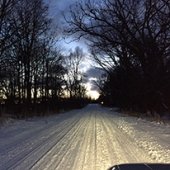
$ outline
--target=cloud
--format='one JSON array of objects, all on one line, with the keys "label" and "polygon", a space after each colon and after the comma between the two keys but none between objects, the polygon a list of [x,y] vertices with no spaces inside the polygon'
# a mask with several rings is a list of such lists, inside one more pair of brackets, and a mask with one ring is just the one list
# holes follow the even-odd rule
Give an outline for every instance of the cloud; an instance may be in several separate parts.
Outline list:
[{"label": "cloud", "polygon": [[102,69],[96,68],[91,68],[93,67],[89,68],[86,72],[87,77],[88,75],[89,80],[93,78],[99,79],[98,78],[100,77],[102,76],[100,75],[104,74],[104,71]]},{"label": "cloud", "polygon": [[104,75],[104,71],[101,69],[93,67],[91,67],[86,71],[85,75],[86,73],[87,79],[86,77],[86,82],[89,86],[90,87],[90,91],[99,91],[99,87],[97,86],[95,82],[100,78],[103,73]]},{"label": "cloud", "polygon": [[49,7],[49,13],[50,17],[51,17],[56,20],[62,22],[63,18],[62,16],[62,12],[68,13],[69,9],[69,6],[76,2],[78,0],[44,0],[44,1]]},{"label": "cloud", "polygon": [[92,84],[91,85],[91,91],[98,91],[99,89],[96,85]]}]

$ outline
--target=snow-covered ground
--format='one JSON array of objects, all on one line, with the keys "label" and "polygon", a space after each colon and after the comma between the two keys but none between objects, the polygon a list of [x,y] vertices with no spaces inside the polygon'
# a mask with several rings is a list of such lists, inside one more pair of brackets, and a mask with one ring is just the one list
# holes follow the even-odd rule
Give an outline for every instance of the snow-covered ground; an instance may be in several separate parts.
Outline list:
[{"label": "snow-covered ground", "polygon": [[23,170],[31,169],[36,170],[106,170],[113,165],[123,163],[170,163],[170,125],[157,124],[149,121],[123,115],[107,108],[104,108],[98,105],[89,105],[85,108],[80,110],[74,110],[60,115],[43,118],[36,118],[28,120],[20,120],[2,127],[0,130],[0,170],[12,169]]}]

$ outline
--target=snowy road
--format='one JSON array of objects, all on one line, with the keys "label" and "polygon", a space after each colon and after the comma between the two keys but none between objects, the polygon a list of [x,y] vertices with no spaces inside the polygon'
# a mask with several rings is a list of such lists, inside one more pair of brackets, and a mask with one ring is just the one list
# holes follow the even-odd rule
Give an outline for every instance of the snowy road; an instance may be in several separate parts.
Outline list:
[{"label": "snowy road", "polygon": [[32,119],[25,121],[18,121],[0,129],[0,170],[14,169],[21,170],[26,170],[28,169],[37,170],[106,170],[113,165],[121,163],[137,163],[141,162],[170,163],[170,129],[169,125],[159,125],[155,123],[123,115],[97,105],[90,105],[83,109],[71,111],[57,116],[53,116],[46,118],[37,119]]}]

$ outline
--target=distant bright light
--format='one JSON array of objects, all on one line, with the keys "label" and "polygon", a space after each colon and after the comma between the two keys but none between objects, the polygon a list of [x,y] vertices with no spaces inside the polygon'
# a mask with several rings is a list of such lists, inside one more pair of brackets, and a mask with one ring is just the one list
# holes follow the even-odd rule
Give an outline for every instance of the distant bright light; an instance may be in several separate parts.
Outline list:
[{"label": "distant bright light", "polygon": [[91,85],[92,87],[91,83],[86,83],[85,86],[87,90],[87,93],[86,93],[88,97],[92,97],[91,98],[96,100],[97,98],[98,100],[99,95],[100,95],[98,91],[96,90],[91,90]]},{"label": "distant bright light", "polygon": [[95,99],[95,100],[99,98],[99,94],[98,91],[93,91],[95,90],[87,92],[87,95],[93,99]]}]

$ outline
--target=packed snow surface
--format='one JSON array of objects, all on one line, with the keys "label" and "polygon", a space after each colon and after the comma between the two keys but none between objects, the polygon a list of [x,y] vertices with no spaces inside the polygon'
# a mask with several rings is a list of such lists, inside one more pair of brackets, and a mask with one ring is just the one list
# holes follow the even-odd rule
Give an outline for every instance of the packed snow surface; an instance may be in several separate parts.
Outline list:
[{"label": "packed snow surface", "polygon": [[36,170],[105,170],[114,165],[122,163],[170,163],[170,126],[163,124],[157,124],[153,122],[124,115],[108,108],[105,108],[99,105],[89,105],[81,110],[74,110],[60,115],[41,118],[37,118],[26,120],[15,121],[15,122],[2,127],[0,130],[0,170],[14,169],[21,170],[25,170],[29,169]]}]

